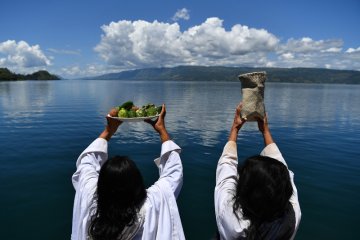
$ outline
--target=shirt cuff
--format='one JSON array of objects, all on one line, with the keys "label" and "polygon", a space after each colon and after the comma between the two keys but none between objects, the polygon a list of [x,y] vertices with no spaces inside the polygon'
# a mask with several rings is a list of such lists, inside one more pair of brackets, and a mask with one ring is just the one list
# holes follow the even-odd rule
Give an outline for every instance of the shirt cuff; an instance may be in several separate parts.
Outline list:
[{"label": "shirt cuff", "polygon": [[108,151],[108,143],[105,139],[101,138],[97,138],[83,151],[77,160],[76,165],[78,167],[80,163],[82,158],[85,154],[95,152],[99,152],[103,153],[107,155]]},{"label": "shirt cuff", "polygon": [[179,153],[181,152],[181,148],[175,143],[171,140],[168,140],[162,143],[162,144],[160,157],[154,160],[155,164],[159,167],[161,160],[164,156],[166,156],[171,153],[169,152],[175,151]]}]

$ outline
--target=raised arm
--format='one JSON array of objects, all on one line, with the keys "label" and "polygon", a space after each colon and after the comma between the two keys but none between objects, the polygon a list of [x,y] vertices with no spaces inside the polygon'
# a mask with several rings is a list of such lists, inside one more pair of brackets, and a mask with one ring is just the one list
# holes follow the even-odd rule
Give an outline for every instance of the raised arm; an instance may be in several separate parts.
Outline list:
[{"label": "raised arm", "polygon": [[274,143],[273,139],[271,135],[270,129],[269,129],[267,116],[266,113],[264,119],[258,119],[258,126],[259,130],[262,134],[264,139],[264,142],[265,146],[270,145],[268,144]]},{"label": "raised arm", "polygon": [[231,127],[229,136],[228,141],[224,148],[223,152],[218,162],[216,174],[216,192],[226,192],[233,187],[233,184],[237,177],[237,167],[238,163],[237,148],[237,142],[236,144],[238,133],[242,126],[245,122],[245,120],[241,118],[240,114],[242,105],[240,102],[235,110],[234,119]]},{"label": "raised arm", "polygon": [[[76,190],[79,188],[92,188],[96,185],[99,171],[102,163],[107,160],[107,143],[111,138],[118,128],[122,122],[111,118],[106,116],[107,124],[97,139],[92,142],[81,154],[77,160],[76,164],[77,170],[73,175],[72,180],[74,186]],[[117,115],[116,110],[114,109],[109,112],[109,116],[113,116]]]},{"label": "raised arm", "polygon": [[165,124],[166,108],[164,104],[162,106],[162,110],[158,118],[154,120],[144,120],[151,125],[159,135],[162,143],[161,150],[160,158],[156,159],[155,162],[159,169],[160,180],[165,180],[170,186],[176,197],[177,197],[180,191],[182,186],[183,174],[183,169],[181,160],[180,156],[181,148],[171,140],[169,135],[166,129]]},{"label": "raised arm", "polygon": [[[87,220],[89,216],[90,206],[95,193],[99,175],[99,173],[102,163],[106,161],[108,157],[107,151],[108,149],[108,142],[119,126],[122,122],[107,117],[107,124],[102,132],[97,139],[92,142],[80,155],[76,163],[76,171],[72,177],[72,182],[76,191],[74,200],[72,228],[72,239],[85,239],[87,234]],[[115,111],[110,111],[109,115],[115,115]]]},{"label": "raised arm", "polygon": [[[286,162],[281,153],[279,149],[275,143],[272,137],[269,129],[267,115],[265,115],[264,119],[258,119],[258,124],[259,130],[262,134],[264,139],[265,147],[261,153],[260,154],[260,155],[265,156],[267,156],[275,159],[281,162],[287,167],[288,167]],[[291,239],[293,239],[295,235],[301,219],[301,211],[299,202],[297,189],[294,182],[294,173],[290,170],[288,168],[291,184],[293,189],[293,193],[290,198],[289,201],[292,205],[295,213],[295,220],[296,218],[295,227],[295,231],[292,236]]]},{"label": "raised arm", "polygon": [[264,119],[258,119],[257,118],[259,131],[262,133],[265,146],[263,150],[260,154],[261,155],[270,157],[275,159],[281,162],[286,166],[287,166],[287,164],[280,151],[275,143],[273,139],[269,128],[267,115],[265,113],[265,115]]},{"label": "raised arm", "polygon": [[109,141],[118,128],[122,123],[121,121],[116,120],[109,117],[110,116],[112,117],[116,117],[118,112],[118,110],[114,108],[112,109],[111,109],[108,115],[110,115],[108,116],[106,116],[107,122],[107,124],[105,128],[101,134],[100,134],[99,138],[102,138],[108,141]]},{"label": "raised arm", "polygon": [[240,102],[237,107],[235,111],[235,114],[232,126],[230,132],[229,139],[227,140],[236,142],[237,140],[238,133],[240,130],[242,126],[245,122],[246,120],[242,118],[240,112],[241,114],[242,103]]},{"label": "raised arm", "polygon": [[[240,222],[233,213],[233,209],[231,204],[229,204],[233,199],[237,182],[238,175],[237,168],[238,164],[237,143],[236,143],[238,134],[241,128],[246,121],[240,115],[242,104],[240,103],[235,110],[234,119],[230,131],[229,137],[218,163],[216,171],[216,184],[214,194],[214,202],[217,224],[219,233],[222,239],[235,239],[239,234],[229,229],[229,226],[233,226],[235,222]],[[243,229],[237,228],[239,233]]]}]

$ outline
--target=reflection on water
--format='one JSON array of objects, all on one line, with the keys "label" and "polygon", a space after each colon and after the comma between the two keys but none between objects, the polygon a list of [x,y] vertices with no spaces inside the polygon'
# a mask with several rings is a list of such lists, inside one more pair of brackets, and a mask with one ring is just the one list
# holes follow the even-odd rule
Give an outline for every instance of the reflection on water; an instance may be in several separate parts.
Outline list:
[{"label": "reflection on water", "polygon": [[28,128],[34,127],[30,124],[34,121],[41,121],[42,119],[44,110],[51,101],[52,99],[51,90],[49,89],[52,85],[47,81],[35,82],[20,81],[18,82],[0,82],[1,104],[4,116],[3,117],[8,119],[9,123],[13,125],[13,127]]},{"label": "reflection on water", "polygon": [[[184,185],[178,202],[185,231],[188,239],[210,239],[215,231],[213,196],[216,163],[226,142],[236,106],[241,99],[241,85],[239,81],[229,82],[85,81],[40,81],[0,82],[0,148],[2,152],[0,172],[0,191],[7,194],[0,198],[0,205],[8,207],[1,212],[5,218],[1,222],[0,234],[6,239],[38,238],[40,228],[44,239],[68,239],[70,234],[73,193],[70,179],[77,156],[100,132],[104,125],[108,109],[132,99],[136,105],[151,103],[158,105],[165,103],[167,108],[166,124],[171,136],[182,148],[182,157],[184,165]],[[360,163],[357,158],[360,141],[360,109],[357,105],[360,100],[360,86],[334,85],[266,83],[265,102],[273,135],[295,176],[304,215],[297,239],[338,238],[350,239],[357,220],[353,213],[360,211],[357,200],[360,196]],[[123,123],[110,145],[110,155],[119,154],[128,155],[136,161],[148,185],[156,179],[158,173],[152,161],[160,153],[159,138],[150,125],[141,123]],[[239,137],[239,155],[241,159],[259,152],[263,144],[255,123],[246,123]],[[342,229],[341,234],[336,229]],[[206,224],[198,225],[193,222]]]},{"label": "reflection on water", "polygon": [[[339,124],[346,124],[350,121],[355,124],[358,123],[360,115],[360,110],[356,107],[356,103],[360,101],[360,96],[357,92],[358,86],[337,85],[297,84],[268,84],[269,86],[266,91],[267,108],[271,110],[270,114],[274,115],[283,124],[296,124],[296,126],[319,124],[324,127],[332,125],[335,121]],[[292,119],[288,120],[290,116]]]}]

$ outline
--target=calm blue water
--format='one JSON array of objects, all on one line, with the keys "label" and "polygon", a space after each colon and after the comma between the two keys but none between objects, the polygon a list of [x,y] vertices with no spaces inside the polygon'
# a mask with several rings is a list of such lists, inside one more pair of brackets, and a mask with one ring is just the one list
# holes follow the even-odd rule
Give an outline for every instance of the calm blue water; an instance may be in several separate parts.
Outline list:
[{"label": "calm blue water", "polygon": [[[216,164],[226,142],[235,107],[240,100],[240,82],[141,82],[119,81],[41,81],[0,82],[0,204],[1,208],[0,229],[1,239],[70,239],[72,208],[74,193],[71,183],[71,176],[75,169],[75,161],[84,148],[102,131],[105,122],[103,118],[112,106],[131,100],[140,105],[150,102],[157,104],[167,103],[167,127],[172,137],[183,149],[184,185],[178,201],[185,232],[188,239],[211,239],[215,232],[213,197]],[[265,93],[266,105],[273,136],[293,172],[298,190],[303,216],[297,239],[356,239],[360,204],[360,163],[359,159],[360,133],[360,86],[346,85],[280,84],[267,83]],[[136,161],[148,185],[156,181],[158,172],[152,160],[158,156],[160,149],[159,139],[150,126],[144,123],[124,123],[110,142],[110,155],[120,154],[128,155]],[[241,159],[259,153],[264,145],[255,123],[246,123],[239,138],[239,155]]]}]

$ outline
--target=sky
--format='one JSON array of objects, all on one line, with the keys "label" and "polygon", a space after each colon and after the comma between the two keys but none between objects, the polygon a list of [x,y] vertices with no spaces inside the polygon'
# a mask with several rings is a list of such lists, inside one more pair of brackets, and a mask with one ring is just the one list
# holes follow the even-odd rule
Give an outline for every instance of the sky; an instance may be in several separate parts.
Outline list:
[{"label": "sky", "polygon": [[335,69],[360,70],[360,0],[304,0],[300,1],[286,0],[209,0],[205,1],[185,0],[59,0],[2,0],[0,18],[0,68],[5,67],[16,73],[31,73],[38,70],[45,70],[66,78],[75,78],[149,67],[172,67],[182,65],[269,67],[310,67]]}]

